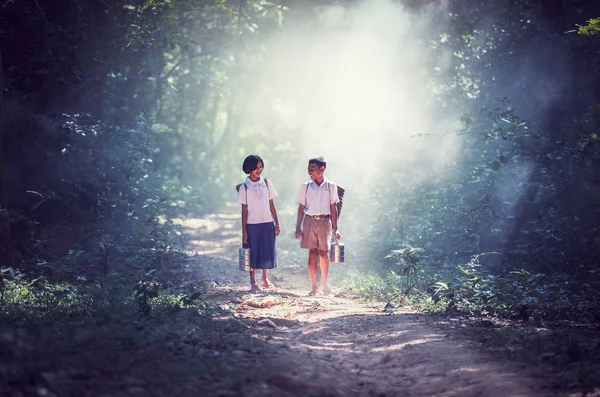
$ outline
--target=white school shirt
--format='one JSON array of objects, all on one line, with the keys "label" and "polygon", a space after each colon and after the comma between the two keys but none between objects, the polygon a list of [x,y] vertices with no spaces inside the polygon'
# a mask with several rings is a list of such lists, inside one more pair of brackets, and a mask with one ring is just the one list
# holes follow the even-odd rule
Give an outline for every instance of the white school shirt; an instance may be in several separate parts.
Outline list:
[{"label": "white school shirt", "polygon": [[[266,183],[262,175],[257,182],[253,182],[248,176],[245,181],[240,187],[238,194],[237,203],[240,204],[246,204],[248,208],[248,213],[247,224],[255,224],[273,222],[274,220],[270,210],[269,201],[278,196],[278,194],[271,180]],[[246,186],[248,186],[248,190],[246,193]]]},{"label": "white school shirt", "polygon": [[340,201],[338,195],[337,186],[334,182],[330,181],[325,178],[323,182],[320,186],[314,181],[311,180],[302,184],[297,196],[297,203],[305,206],[304,211],[306,215],[331,215],[331,209],[330,205]]}]

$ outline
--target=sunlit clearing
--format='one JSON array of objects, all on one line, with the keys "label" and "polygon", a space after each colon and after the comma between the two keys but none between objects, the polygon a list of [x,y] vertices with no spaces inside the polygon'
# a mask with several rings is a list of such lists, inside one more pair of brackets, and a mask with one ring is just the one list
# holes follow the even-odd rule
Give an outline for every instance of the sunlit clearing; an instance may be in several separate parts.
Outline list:
[{"label": "sunlit clearing", "polygon": [[418,339],[412,340],[408,342],[381,347],[372,349],[373,352],[381,352],[399,350],[403,349],[408,346],[413,345],[421,344],[430,342],[434,342],[442,340],[442,338],[425,338],[423,339]]},{"label": "sunlit clearing", "polygon": [[368,1],[350,9],[331,8],[320,14],[319,22],[291,21],[280,35],[273,37],[268,48],[267,62],[256,77],[256,94],[245,118],[259,129],[267,132],[275,118],[288,128],[289,133],[299,138],[301,152],[307,156],[322,152],[335,166],[335,175],[350,184],[353,176],[362,177],[364,171],[385,171],[381,167],[389,160],[401,158],[405,161],[423,155],[436,162],[454,154],[452,147],[441,147],[439,140],[430,153],[423,153],[429,143],[411,139],[415,134],[445,132],[452,126],[438,125],[422,73],[427,67],[427,45],[420,36],[426,23],[416,21],[399,5],[386,1]]},{"label": "sunlit clearing", "polygon": [[304,348],[309,350],[320,351],[345,351],[349,352],[353,351],[351,347],[331,346],[316,345],[302,344],[298,344],[299,349],[300,348]]},{"label": "sunlit clearing", "polygon": [[483,368],[484,367],[465,367],[461,368],[450,371],[450,373],[472,373],[481,372]]},{"label": "sunlit clearing", "polygon": [[[247,153],[264,150],[264,156],[273,157],[278,145],[290,145],[297,154],[292,163],[277,172],[267,164],[266,169],[273,180],[284,181],[290,186],[280,184],[282,199],[292,201],[300,183],[307,179],[306,161],[316,155],[323,155],[328,162],[327,176],[347,189],[355,203],[343,211],[351,213],[365,212],[364,203],[370,201],[370,188],[382,182],[399,183],[391,173],[400,164],[411,164],[411,168],[421,176],[438,177],[444,168],[455,159],[458,143],[448,132],[454,129],[457,116],[437,103],[427,85],[426,71],[443,64],[443,53],[435,60],[428,43],[430,22],[426,13],[414,17],[399,4],[380,0],[362,2],[349,8],[325,7],[310,21],[289,16],[281,29],[267,38],[265,61],[237,80],[237,84],[251,87],[252,98],[245,99],[241,116],[243,128],[253,140],[245,143]],[[433,134],[434,138],[414,137],[420,134]],[[410,194],[411,186],[406,186],[404,192]]]}]

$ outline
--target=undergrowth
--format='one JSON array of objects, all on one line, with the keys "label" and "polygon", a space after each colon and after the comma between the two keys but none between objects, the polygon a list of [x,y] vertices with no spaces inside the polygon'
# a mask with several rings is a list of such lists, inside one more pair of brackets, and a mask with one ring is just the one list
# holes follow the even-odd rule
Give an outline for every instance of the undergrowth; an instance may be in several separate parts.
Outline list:
[{"label": "undergrowth", "polygon": [[404,262],[386,271],[368,271],[353,269],[348,270],[338,277],[337,283],[344,289],[366,300],[388,301],[403,305],[407,305],[424,312],[435,312],[446,311],[460,313],[544,322],[571,321],[594,323],[600,323],[600,283],[595,274],[590,274],[590,278],[584,281],[574,282],[572,278],[559,274],[547,275],[540,273],[534,273],[521,269],[497,274],[484,270],[479,263],[479,254],[466,263],[458,266],[451,271],[428,268],[424,265],[418,266],[418,261],[411,263]]},{"label": "undergrowth", "polygon": [[[18,279],[4,280],[0,316],[0,395],[24,396],[35,395],[113,395],[118,392],[128,395],[139,385],[128,385],[118,381],[105,383],[102,379],[131,377],[134,371],[139,378],[162,379],[165,385],[169,382],[169,371],[173,370],[172,359],[169,368],[158,369],[157,364],[180,348],[186,339],[203,340],[215,339],[219,335],[243,332],[246,325],[204,298],[201,290],[194,294],[152,286],[154,294],[149,294],[144,302],[150,309],[140,303],[140,289],[125,288],[117,283],[100,285],[55,283],[43,280],[30,281]],[[181,362],[186,371],[210,371],[205,361],[190,361],[179,358],[174,362]]]}]

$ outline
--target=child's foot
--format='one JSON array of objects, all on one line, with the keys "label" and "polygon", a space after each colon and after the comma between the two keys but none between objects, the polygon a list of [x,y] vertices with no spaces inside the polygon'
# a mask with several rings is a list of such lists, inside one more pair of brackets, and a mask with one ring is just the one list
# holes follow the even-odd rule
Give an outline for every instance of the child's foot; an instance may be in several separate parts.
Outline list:
[{"label": "child's foot", "polygon": [[265,288],[271,288],[273,286],[270,282],[270,280],[266,279],[262,279],[262,286]]},{"label": "child's foot", "polygon": [[260,292],[261,290],[259,286],[255,283],[254,283],[252,284],[251,285],[251,292]]},{"label": "child's foot", "polygon": [[315,289],[311,290],[308,294],[308,296],[315,296],[317,294],[318,290]]},{"label": "child's foot", "polygon": [[325,289],[323,289],[323,294],[326,296],[331,294],[334,292],[329,288]]}]

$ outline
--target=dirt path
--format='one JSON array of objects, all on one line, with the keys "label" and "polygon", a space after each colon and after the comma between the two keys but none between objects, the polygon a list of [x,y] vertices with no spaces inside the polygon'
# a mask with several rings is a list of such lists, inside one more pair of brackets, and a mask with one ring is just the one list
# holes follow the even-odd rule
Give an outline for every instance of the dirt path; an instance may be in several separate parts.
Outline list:
[{"label": "dirt path", "polygon": [[[246,275],[232,261],[231,266],[217,265],[203,269],[206,277],[215,281],[206,298],[219,304],[223,309],[231,311],[248,326],[249,339],[259,342],[251,347],[245,346],[246,337],[239,336],[220,345],[220,352],[230,358],[229,371],[238,375],[232,387],[239,396],[480,396],[557,396],[538,382],[525,376],[526,369],[517,364],[499,361],[462,342],[453,333],[425,324],[422,315],[401,309],[393,315],[383,314],[382,305],[361,304],[339,292],[333,296],[306,297],[308,281],[304,265],[286,263],[271,274],[277,288],[252,294],[248,290]],[[196,237],[190,250],[204,258],[214,257],[234,261],[239,243],[237,215],[215,215],[204,219],[185,220],[184,224]],[[223,392],[214,395],[230,395]]]}]

